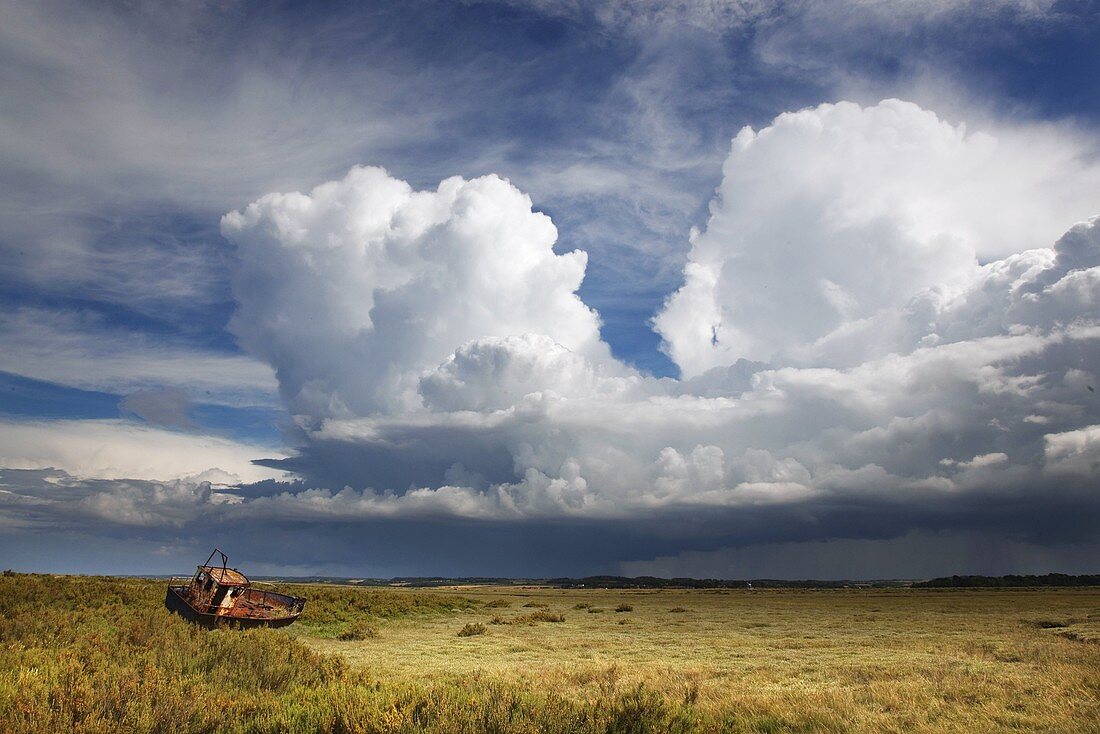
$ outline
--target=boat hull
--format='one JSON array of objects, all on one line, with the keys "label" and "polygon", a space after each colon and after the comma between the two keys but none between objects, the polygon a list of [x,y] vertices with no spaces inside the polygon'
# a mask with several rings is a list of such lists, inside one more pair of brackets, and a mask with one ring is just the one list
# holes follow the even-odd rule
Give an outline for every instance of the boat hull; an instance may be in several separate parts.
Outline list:
[{"label": "boat hull", "polygon": [[167,590],[165,601],[165,605],[169,610],[194,623],[210,628],[219,628],[223,627],[239,629],[246,629],[262,627],[273,628],[284,627],[296,621],[301,615],[301,611],[293,611],[285,615],[275,616],[248,616],[250,617],[220,615],[197,611],[188,601],[184,594],[186,586],[170,586]]}]

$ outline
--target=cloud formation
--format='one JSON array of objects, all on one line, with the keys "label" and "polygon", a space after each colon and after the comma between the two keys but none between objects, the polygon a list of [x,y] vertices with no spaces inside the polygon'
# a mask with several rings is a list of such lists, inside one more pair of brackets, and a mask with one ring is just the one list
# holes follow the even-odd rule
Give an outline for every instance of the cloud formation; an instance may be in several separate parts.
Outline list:
[{"label": "cloud formation", "polygon": [[63,311],[25,307],[9,312],[0,312],[0,339],[6,347],[0,351],[0,370],[34,379],[48,381],[85,390],[96,390],[122,394],[158,389],[177,389],[201,397],[206,402],[237,406],[258,405],[269,406],[278,403],[277,384],[270,366],[244,355],[166,343],[144,332],[114,326],[92,313],[74,310]]},{"label": "cloud formation", "polygon": [[746,126],[734,139],[706,229],[694,237],[685,270],[685,282],[654,321],[667,351],[688,377],[742,358],[790,364],[852,364],[886,350],[910,350],[924,336],[921,325],[897,341],[882,343],[885,315],[914,307],[914,298],[949,300],[962,294],[983,275],[979,263],[1012,256],[1053,241],[1072,223],[1096,213],[1100,170],[1082,145],[1037,128],[1024,135],[1009,130],[1001,137],[951,124],[911,103],[888,99],[872,108],[844,102],[783,114],[759,133]]},{"label": "cloud formation", "polygon": [[171,480],[197,477],[222,483],[254,482],[284,475],[253,464],[252,460],[259,455],[279,454],[277,450],[269,447],[245,444],[227,439],[171,431],[121,420],[64,420],[42,421],[0,419],[0,466],[12,469],[57,469],[79,478],[110,480]]},{"label": "cloud formation", "polygon": [[[705,230],[694,236],[683,283],[654,321],[684,379],[648,377],[616,361],[600,337],[600,317],[576,295],[586,269],[585,253],[557,251],[555,226],[516,187],[496,176],[445,179],[435,190],[418,191],[379,168],[360,167],[307,193],[270,194],[222,219],[222,232],[237,246],[232,329],[248,354],[271,365],[296,424],[297,451],[260,463],[299,475],[299,482],[262,482],[214,492],[194,478],[171,488],[104,484],[99,505],[62,504],[43,479],[5,489],[7,501],[34,502],[38,514],[108,517],[146,527],[163,504],[165,523],[327,525],[342,538],[367,525],[387,539],[401,523],[447,522],[455,538],[479,536],[512,548],[558,536],[633,570],[761,563],[743,547],[769,543],[796,558],[833,539],[850,539],[836,559],[859,554],[864,538],[923,548],[940,532],[995,538],[1017,548],[1064,545],[1066,559],[1097,543],[1100,501],[1092,488],[1100,460],[1100,408],[1095,391],[1100,347],[1100,218],[1085,218],[1100,199],[1097,173],[1074,141],[969,133],[910,103],[891,100],[869,107],[839,102],[781,116],[759,132],[747,129],[736,138]],[[35,469],[68,464],[22,463]]]},{"label": "cloud formation", "polygon": [[230,326],[245,349],[275,365],[284,397],[293,411],[319,418],[413,410],[421,401],[417,393],[421,372],[434,368],[467,341],[532,333],[544,335],[572,352],[598,362],[610,361],[610,352],[600,338],[598,317],[576,295],[588,260],[584,252],[554,253],[556,230],[547,215],[533,211],[530,199],[496,175],[468,181],[455,177],[443,181],[435,191],[417,191],[378,168],[357,167],[342,180],[323,184],[307,194],[271,194],[222,219],[222,233],[236,244],[240,263],[232,284],[239,306]]},{"label": "cloud formation", "polygon": [[[242,249],[235,285],[241,307],[233,325],[247,350],[271,362],[296,413],[303,442],[297,456],[270,465],[299,472],[310,490],[269,491],[254,504],[281,517],[358,518],[435,516],[508,522],[617,521],[644,517],[695,518],[695,524],[668,524],[714,543],[780,541],[792,534],[820,538],[902,533],[951,525],[1044,538],[1072,535],[1066,515],[1094,516],[1098,508],[1082,482],[1093,463],[1097,402],[1085,383],[1095,382],[1100,225],[1093,219],[1062,230],[1097,200],[1096,169],[1071,142],[1063,146],[1038,131],[1028,144],[951,125],[911,103],[888,100],[870,108],[842,102],[781,116],[760,132],[745,129],[735,140],[706,230],[695,237],[683,286],[654,321],[686,379],[652,379],[613,362],[598,337],[598,317],[574,296],[584,270],[583,253],[555,254],[553,226],[517,190],[498,178],[445,180],[436,191],[417,192],[378,169],[359,169],[308,194],[272,195],[225,219],[222,228]],[[1027,517],[1048,519],[1025,531]]]}]

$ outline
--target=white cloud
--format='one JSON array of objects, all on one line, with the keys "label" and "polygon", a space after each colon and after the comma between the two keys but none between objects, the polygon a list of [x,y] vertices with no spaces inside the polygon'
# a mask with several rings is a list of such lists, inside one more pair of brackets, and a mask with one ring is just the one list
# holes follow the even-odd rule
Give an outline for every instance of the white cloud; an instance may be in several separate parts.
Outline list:
[{"label": "white cloud", "polygon": [[1091,425],[1076,430],[1046,435],[1044,453],[1045,469],[1052,473],[1070,474],[1088,478],[1095,478],[1100,471],[1100,425]]},{"label": "white cloud", "polygon": [[223,218],[222,233],[237,244],[240,263],[233,280],[239,308],[230,325],[245,349],[277,366],[283,393],[293,411],[320,417],[417,408],[420,374],[437,366],[467,341],[489,337],[518,337],[530,333],[545,335],[568,350],[600,362],[610,362],[610,352],[599,336],[597,315],[576,296],[588,260],[584,252],[553,253],[556,231],[548,216],[532,211],[531,199],[495,175],[468,181],[457,177],[444,180],[435,191],[416,191],[379,168],[353,168],[343,180],[322,184],[307,194],[271,194]]},{"label": "white cloud", "polygon": [[[119,420],[48,420],[26,421],[6,419],[0,421],[0,466],[12,469],[59,469],[78,478],[151,480],[162,481],[201,476],[205,479],[233,482],[250,482],[285,476],[281,472],[253,465],[252,460],[259,457],[283,455],[278,449],[242,443],[216,437],[174,432]],[[217,469],[216,475],[205,474]]]},{"label": "white cloud", "polygon": [[687,377],[744,358],[811,365],[825,357],[850,365],[878,352],[917,346],[894,333],[898,310],[919,307],[918,294],[933,303],[960,296],[991,267],[979,269],[979,261],[1004,258],[1053,240],[1071,223],[1094,213],[1100,193],[1100,170],[1080,143],[1041,128],[997,134],[971,132],[911,103],[890,99],[870,108],[844,102],[784,114],[759,132],[746,127],[735,138],[706,230],[694,239],[685,272],[685,283],[654,320],[666,349]]},{"label": "white cloud", "polygon": [[[595,316],[575,295],[585,264],[584,253],[553,254],[554,228],[521,193],[499,178],[447,179],[436,191],[416,192],[380,169],[360,168],[309,193],[271,195],[224,219],[223,228],[242,251],[235,285],[241,306],[232,326],[252,353],[271,362],[298,417],[302,453],[285,464],[319,488],[305,502],[288,491],[268,506],[365,517],[440,512],[478,518],[623,517],[696,508],[800,508],[842,500],[951,503],[996,488],[1013,497],[1042,476],[1043,435],[1078,429],[1088,410],[1076,364],[1099,351],[1093,272],[1100,263],[1100,223],[1081,222],[1048,248],[1061,232],[1053,220],[1093,199],[1092,170],[1064,150],[1051,169],[1083,190],[1056,204],[1026,145],[1001,146],[993,137],[955,127],[912,104],[889,100],[871,109],[843,102],[784,116],[762,132],[744,131],[735,142],[708,229],[695,239],[685,285],[656,323],[691,380],[644,378],[610,359]],[[745,354],[790,359],[786,367],[736,359]],[[1049,152],[1051,142],[1042,131],[1030,151]]]}]

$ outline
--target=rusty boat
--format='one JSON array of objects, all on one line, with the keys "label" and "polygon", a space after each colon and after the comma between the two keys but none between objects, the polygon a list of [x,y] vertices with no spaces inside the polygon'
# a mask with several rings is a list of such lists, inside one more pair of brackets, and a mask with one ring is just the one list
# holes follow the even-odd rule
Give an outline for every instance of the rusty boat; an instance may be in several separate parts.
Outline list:
[{"label": "rusty boat", "polygon": [[[204,565],[199,565],[192,577],[173,577],[169,582],[165,602],[168,609],[193,622],[208,627],[224,626],[238,628],[267,627],[282,627],[293,623],[303,612],[305,599],[276,592],[271,584],[251,581],[237,569],[228,567],[228,557],[216,547]],[[212,564],[215,555],[220,556],[221,565]]]}]

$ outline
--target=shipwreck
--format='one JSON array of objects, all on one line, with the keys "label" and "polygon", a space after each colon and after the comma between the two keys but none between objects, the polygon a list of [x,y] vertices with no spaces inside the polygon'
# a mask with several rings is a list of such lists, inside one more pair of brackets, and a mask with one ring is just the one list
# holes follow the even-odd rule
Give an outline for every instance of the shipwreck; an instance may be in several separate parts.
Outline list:
[{"label": "shipwreck", "polygon": [[[276,592],[271,584],[251,581],[236,568],[229,568],[227,555],[216,547],[204,565],[199,565],[192,577],[173,577],[169,582],[165,602],[168,609],[195,623],[210,627],[223,626],[241,628],[264,627],[282,627],[293,623],[303,612],[305,599]],[[215,555],[220,556],[221,565],[212,565]]]}]

